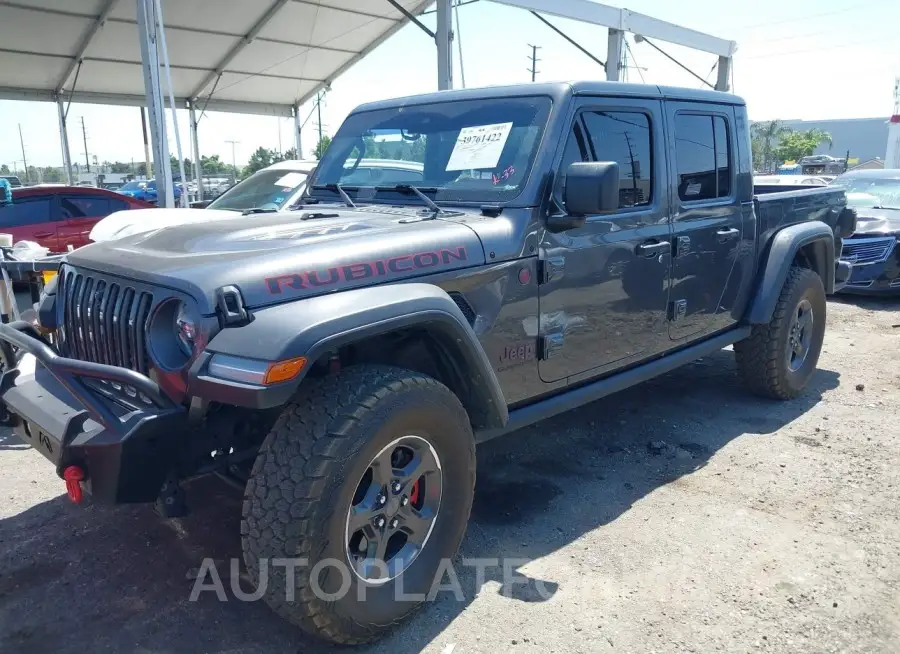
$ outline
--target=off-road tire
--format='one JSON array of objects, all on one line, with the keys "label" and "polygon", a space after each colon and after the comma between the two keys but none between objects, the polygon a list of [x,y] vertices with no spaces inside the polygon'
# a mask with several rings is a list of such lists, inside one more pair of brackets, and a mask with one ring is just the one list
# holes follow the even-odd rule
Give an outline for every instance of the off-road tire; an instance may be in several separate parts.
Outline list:
[{"label": "off-road tire", "polygon": [[[774,399],[787,400],[798,396],[803,391],[816,368],[824,338],[826,319],[826,296],[821,278],[812,270],[794,265],[790,270],[781,292],[771,320],[768,324],[754,325],[748,338],[735,344],[734,348],[739,374],[745,386],[753,393]],[[811,303],[813,314],[813,332],[809,351],[801,367],[795,371],[791,371],[787,363],[791,322],[799,304],[805,298]]]},{"label": "off-road tire", "polygon": [[[351,367],[334,376],[306,382],[284,410],[261,447],[245,490],[241,527],[244,560],[254,584],[260,586],[260,560],[269,560],[264,600],[284,618],[316,636],[340,644],[361,644],[375,639],[417,610],[422,600],[395,601],[396,582],[402,580],[402,593],[428,595],[442,559],[453,558],[465,533],[474,494],[475,472],[474,436],[466,412],[457,397],[439,381],[416,372],[384,366]],[[395,438],[413,433],[427,440],[441,458],[443,481],[441,506],[430,537],[415,561],[395,580],[373,587],[348,570],[351,588],[337,601],[323,601],[313,588],[333,592],[342,585],[343,576],[331,566],[318,573],[319,586],[312,586],[311,573],[316,563],[328,559],[346,562],[345,534],[347,513],[356,487],[374,456]],[[285,567],[270,564],[273,558],[308,559],[295,568],[292,588]],[[365,591],[365,602],[356,598],[361,585]]]}]

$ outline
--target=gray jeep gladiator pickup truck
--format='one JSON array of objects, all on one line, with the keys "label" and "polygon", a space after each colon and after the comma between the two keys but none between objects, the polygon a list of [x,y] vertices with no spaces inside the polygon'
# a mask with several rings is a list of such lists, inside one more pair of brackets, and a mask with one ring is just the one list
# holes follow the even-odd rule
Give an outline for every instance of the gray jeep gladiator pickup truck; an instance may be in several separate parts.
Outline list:
[{"label": "gray jeep gladiator pickup truck", "polygon": [[[741,98],[721,93],[618,83],[583,82],[444,92],[365,105],[347,117],[313,175],[306,195],[289,211],[248,210],[243,216],[172,227],[86,247],[70,254],[38,305],[36,321],[0,325],[5,367],[0,389],[21,437],[52,462],[72,498],[111,503],[154,502],[165,516],[185,511],[183,481],[209,472],[227,476],[245,487],[241,531],[245,563],[268,603],[282,616],[322,638],[350,644],[372,640],[417,608],[462,540],[474,498],[476,443],[613,393],[731,345],[748,389],[769,398],[789,399],[802,392],[817,364],[825,330],[826,296],[850,274],[835,256],[856,222],[840,188],[753,196],[747,112]],[[372,156],[417,162],[401,173],[357,175],[357,163]],[[296,569],[269,564],[299,558]]]}]

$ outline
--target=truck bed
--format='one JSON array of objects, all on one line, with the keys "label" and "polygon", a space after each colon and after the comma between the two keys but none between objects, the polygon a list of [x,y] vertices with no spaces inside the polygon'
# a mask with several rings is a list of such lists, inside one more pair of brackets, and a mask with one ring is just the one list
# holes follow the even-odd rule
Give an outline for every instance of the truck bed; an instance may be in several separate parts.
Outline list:
[{"label": "truck bed", "polygon": [[846,198],[843,189],[836,187],[820,187],[801,190],[794,190],[761,194],[754,188],[754,203],[760,237],[760,245],[766,245],[774,232],[780,228],[794,224],[817,220],[828,224],[834,231],[837,226],[841,212],[846,207]]}]

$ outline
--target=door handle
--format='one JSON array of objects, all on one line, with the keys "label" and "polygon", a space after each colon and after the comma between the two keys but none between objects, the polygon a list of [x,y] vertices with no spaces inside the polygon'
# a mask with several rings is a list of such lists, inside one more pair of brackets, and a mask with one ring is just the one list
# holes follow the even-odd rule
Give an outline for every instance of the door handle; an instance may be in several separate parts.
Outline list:
[{"label": "door handle", "polygon": [[718,240],[721,244],[739,237],[740,233],[740,230],[733,228],[726,229],[721,229],[716,232]]},{"label": "door handle", "polygon": [[671,252],[671,243],[668,241],[649,241],[637,246],[636,250],[639,255],[651,258],[656,255]]},{"label": "door handle", "polygon": [[54,236],[54,232],[36,232],[38,233],[34,233],[31,235],[37,238],[48,238]]}]

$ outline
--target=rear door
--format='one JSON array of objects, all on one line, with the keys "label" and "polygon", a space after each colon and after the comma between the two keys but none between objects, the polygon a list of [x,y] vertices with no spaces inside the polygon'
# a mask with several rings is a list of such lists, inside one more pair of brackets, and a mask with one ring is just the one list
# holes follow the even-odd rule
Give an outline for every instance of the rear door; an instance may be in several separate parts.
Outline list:
[{"label": "rear door", "polygon": [[0,208],[0,232],[12,234],[14,242],[25,240],[33,241],[49,249],[53,252],[59,252],[56,225],[51,221],[53,198],[49,195],[29,195],[22,197],[14,196],[14,203]]},{"label": "rear door", "polygon": [[672,340],[699,337],[728,327],[733,321],[732,310],[741,280],[740,270],[734,275],[744,236],[742,211],[736,189],[735,162],[737,153],[733,110],[726,106],[685,102],[666,102],[672,181],[673,189],[673,237],[672,279],[669,333]]},{"label": "rear door", "polygon": [[57,227],[60,251],[66,251],[84,246],[90,242],[88,237],[92,228],[99,220],[113,212],[130,208],[127,202],[99,194],[84,193],[59,196],[59,220]]}]

